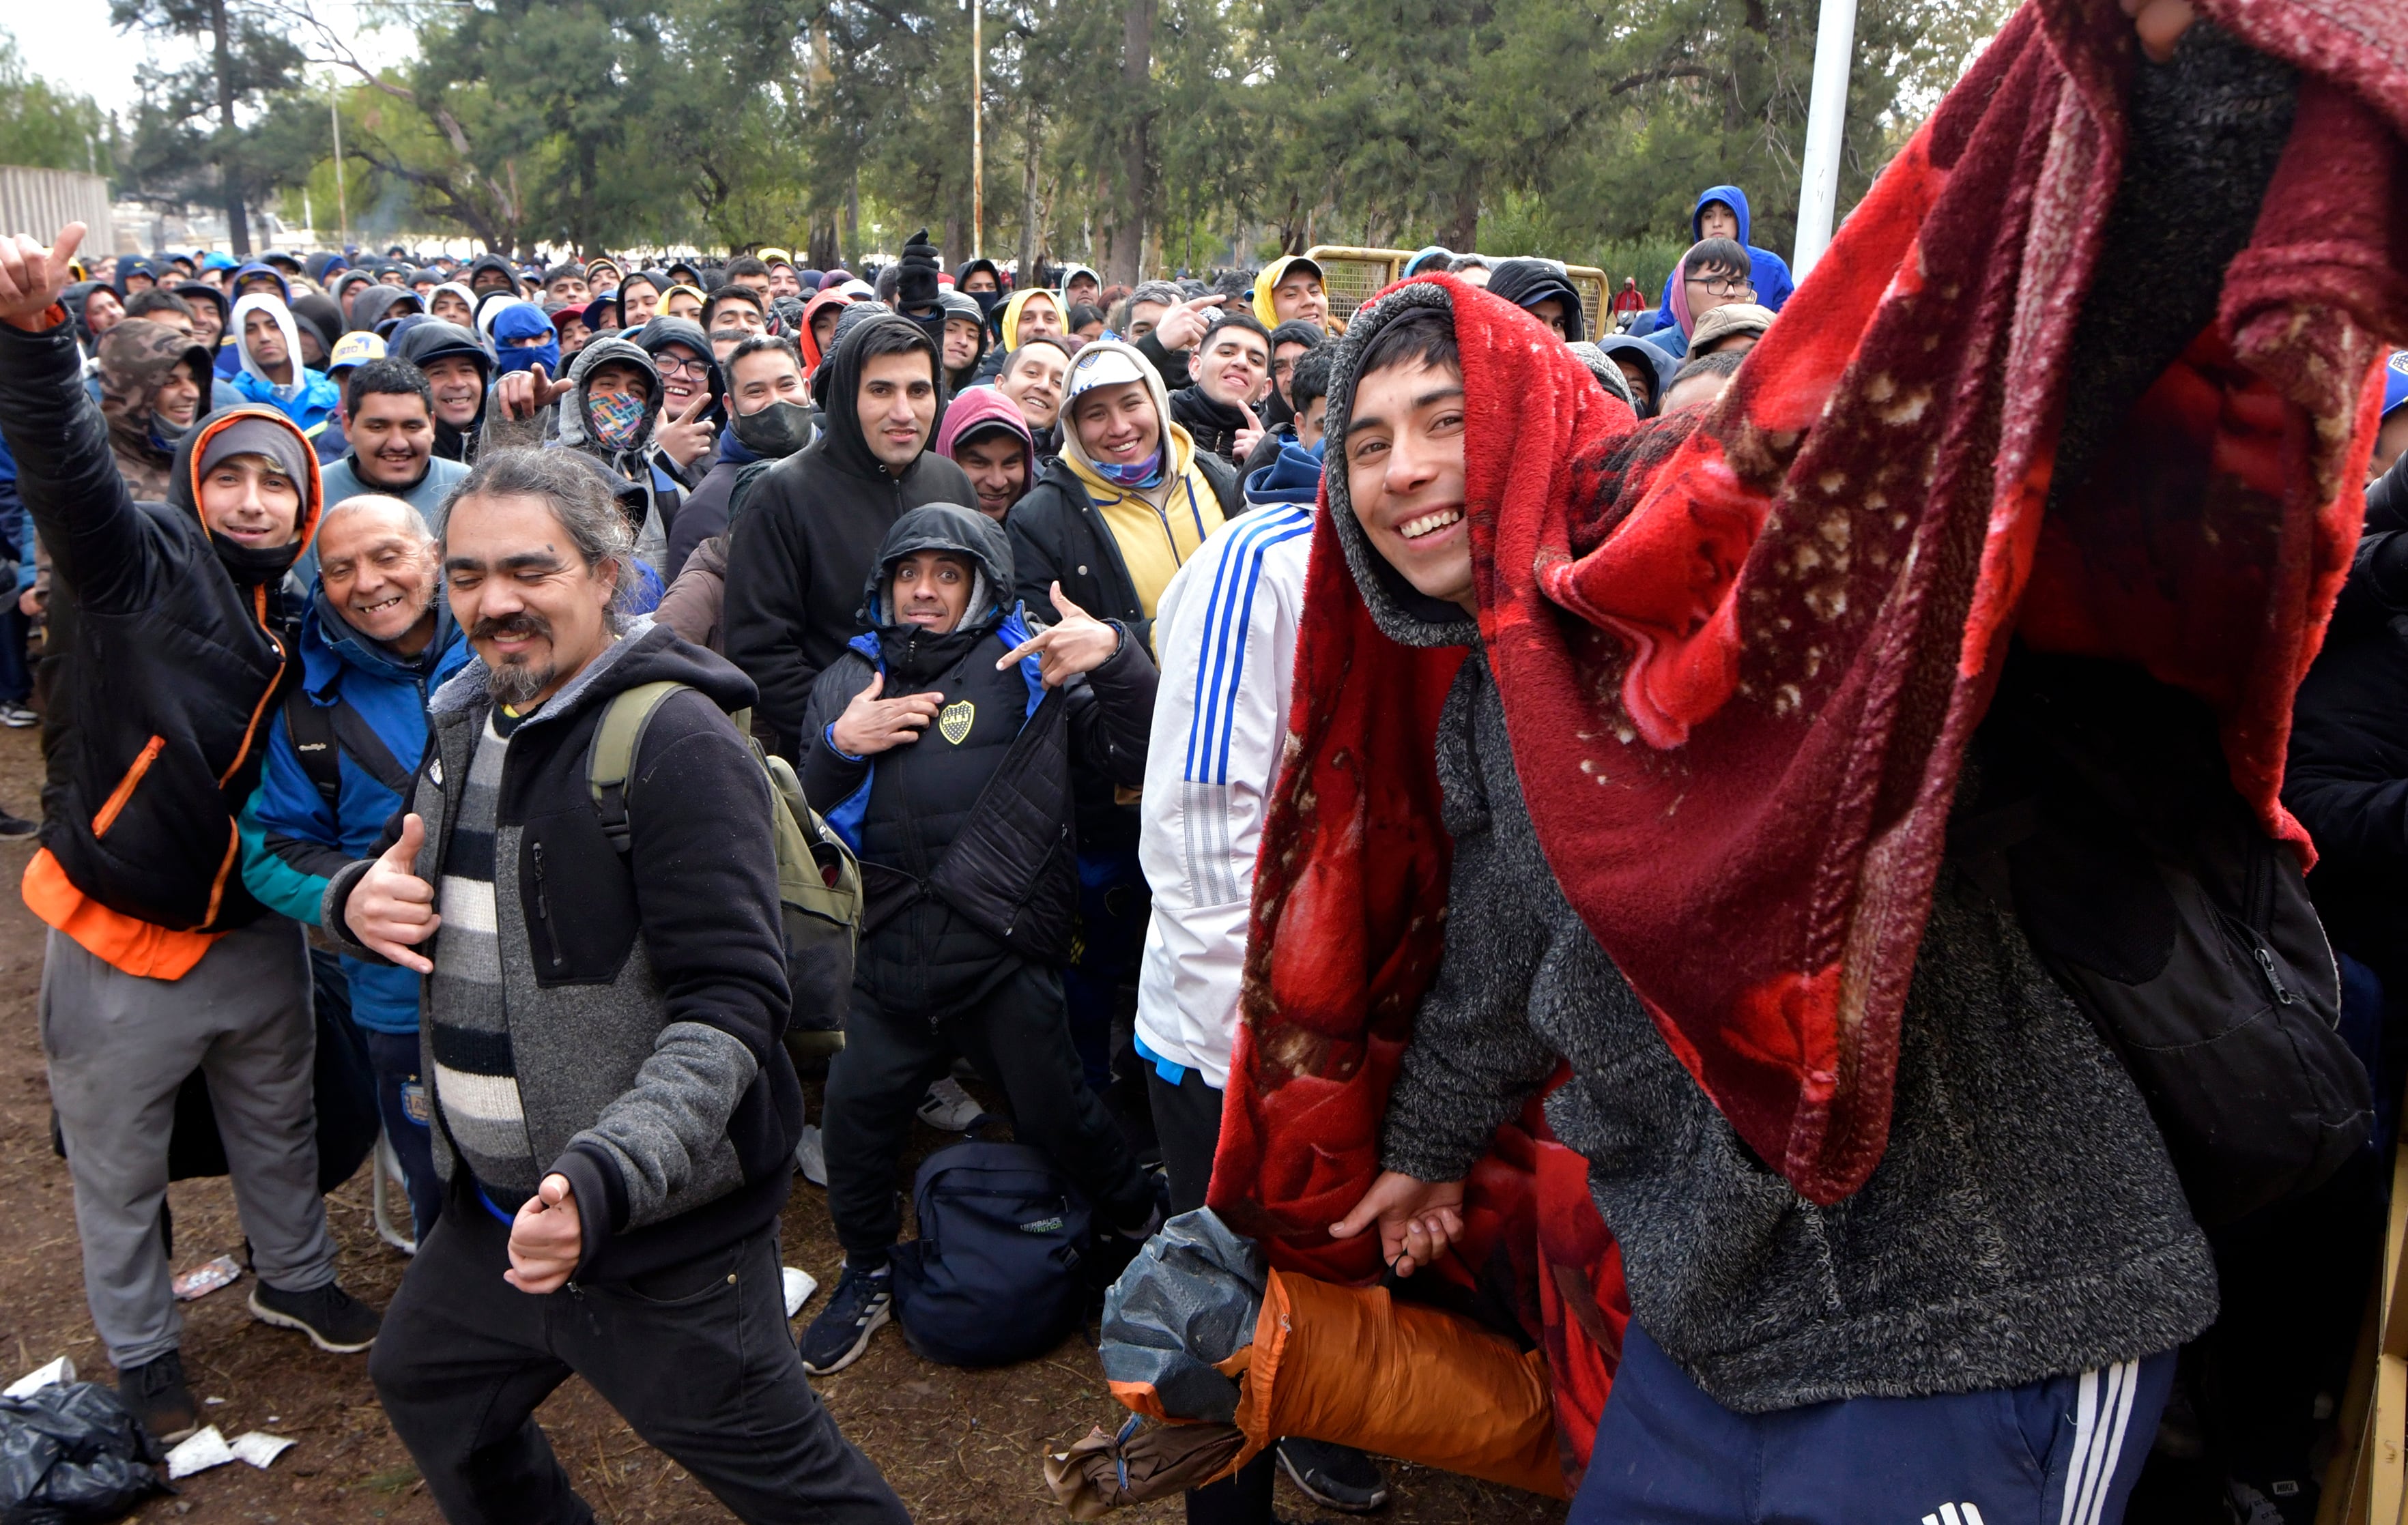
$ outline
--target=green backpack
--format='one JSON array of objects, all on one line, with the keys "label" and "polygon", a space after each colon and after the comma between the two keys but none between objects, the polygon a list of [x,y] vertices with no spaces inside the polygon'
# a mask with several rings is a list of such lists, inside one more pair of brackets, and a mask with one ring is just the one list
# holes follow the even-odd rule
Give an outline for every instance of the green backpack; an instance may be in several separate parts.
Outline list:
[{"label": "green backpack", "polygon": [[[732,718],[770,783],[773,804],[771,824],[794,1005],[783,1041],[797,1062],[829,1056],[844,1046],[843,1021],[851,992],[863,900],[860,868],[851,849],[808,804],[793,768],[783,759],[766,752],[749,734],[749,710]],[[587,761],[587,779],[606,836],[622,856],[630,848],[626,784],[644,729],[661,702],[686,685],[666,680],[638,685],[613,697],[595,730]]]}]

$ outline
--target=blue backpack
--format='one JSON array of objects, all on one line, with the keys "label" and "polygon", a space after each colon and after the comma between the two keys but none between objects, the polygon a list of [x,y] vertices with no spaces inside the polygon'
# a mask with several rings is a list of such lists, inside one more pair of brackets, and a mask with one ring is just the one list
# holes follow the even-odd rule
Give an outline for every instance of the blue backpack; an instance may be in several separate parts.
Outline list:
[{"label": "blue backpack", "polygon": [[909,1346],[925,1360],[954,1366],[995,1366],[1034,1358],[1050,1350],[1082,1321],[1089,1290],[1085,1268],[1092,1217],[1087,1202],[1043,1151],[1026,1145],[973,1141],[943,1148],[924,1161],[915,1177],[914,1201],[920,1237],[896,1247],[892,1295]]}]

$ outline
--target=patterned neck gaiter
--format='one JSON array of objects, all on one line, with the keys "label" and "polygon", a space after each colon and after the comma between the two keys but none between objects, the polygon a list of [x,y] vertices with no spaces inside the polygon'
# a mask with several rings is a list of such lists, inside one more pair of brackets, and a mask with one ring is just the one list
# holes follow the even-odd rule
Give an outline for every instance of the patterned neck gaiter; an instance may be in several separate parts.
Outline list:
[{"label": "patterned neck gaiter", "polygon": [[1124,464],[1096,461],[1092,463],[1098,475],[1117,486],[1131,489],[1144,489],[1157,484],[1161,480],[1166,460],[1166,450],[1158,445],[1156,450],[1142,460]]},{"label": "patterned neck gaiter", "polygon": [[587,409],[589,426],[596,442],[614,451],[623,451],[633,448],[641,437],[646,409],[645,400],[632,393],[619,393],[588,399]]}]

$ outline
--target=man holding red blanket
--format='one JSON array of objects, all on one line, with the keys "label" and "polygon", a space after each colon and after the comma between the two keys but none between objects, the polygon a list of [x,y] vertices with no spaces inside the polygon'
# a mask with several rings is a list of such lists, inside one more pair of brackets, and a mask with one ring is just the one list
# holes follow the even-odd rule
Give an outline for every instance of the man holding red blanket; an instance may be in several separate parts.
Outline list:
[{"label": "man holding red blanket", "polygon": [[[1583,1482],[1573,1521],[2116,1521],[2150,1444],[2179,1347],[2216,1316],[2212,1256],[2140,1090],[2036,953],[2017,909],[1949,832],[1983,800],[1984,718],[2009,665],[2073,660],[2184,697],[2263,834],[2305,844],[2277,798],[2286,716],[2354,542],[2382,335],[2408,330],[2390,186],[2408,161],[2408,55],[2378,51],[2371,0],[2204,0],[2211,25],[2163,0],[2133,23],[2096,0],[2032,0],[1878,184],[1719,404],[1642,427],[1519,311],[1445,277],[1395,287],[1355,318],[1332,377],[1325,529],[1315,534],[1288,750],[1260,855],[1243,1010],[1210,1203],[1285,1266],[1340,1279],[1510,1262],[1534,1291],[1562,1418],[1612,1390],[1591,1438],[1564,1426]],[[1608,1242],[1560,1194],[1555,1142],[1580,1156]],[[2075,330],[2114,338],[2107,362],[2071,367]],[[1615,1276],[1627,1279],[1628,1328],[1609,1318]]]}]

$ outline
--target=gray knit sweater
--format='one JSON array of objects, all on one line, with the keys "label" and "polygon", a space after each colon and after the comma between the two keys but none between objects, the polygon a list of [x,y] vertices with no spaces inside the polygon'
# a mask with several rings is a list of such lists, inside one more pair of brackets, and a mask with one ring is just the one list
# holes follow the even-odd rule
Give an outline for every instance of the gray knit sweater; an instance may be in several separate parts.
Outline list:
[{"label": "gray knit sweater", "polygon": [[[1440,969],[1422,1005],[1385,1117],[1382,1165],[1428,1181],[1459,1179],[1563,1058],[1574,1074],[1547,1104],[1555,1133],[1589,1162],[1592,1195],[1620,1245],[1636,1319],[1715,1400],[1739,1412],[1762,1412],[1859,1395],[1910,1396],[2010,1387],[2172,1349],[2208,1326],[2218,1305],[2212,1260],[2139,1091],[2086,1020],[2034,957],[2015,918],[1954,869],[1942,871],[1904,1009],[1888,1149],[1862,1189],[1833,1207],[1816,1207],[1754,1156],[1676,1058],[1609,957],[1566,900],[1526,811],[1498,696],[1469,620],[1418,594],[1368,546],[1351,509],[1343,471],[1327,481],[1333,528],[1377,624],[1409,646],[1471,646],[1437,735],[1437,763],[1455,854]],[[1408,306],[1446,304],[1442,288],[1406,286],[1358,316],[1345,343],[1354,349]],[[1346,418],[1352,391],[1342,363],[1328,404],[1332,419]]]},{"label": "gray knit sweater", "polygon": [[1439,736],[1438,765],[1455,848],[1442,969],[1423,1005],[1387,1113],[1382,1164],[1427,1180],[1458,1179],[1562,1055],[1575,1073],[1546,1106],[1556,1136],[1588,1161],[1594,1199],[1620,1244],[1636,1319],[1726,1407],[1753,1413],[1858,1395],[1913,1395],[2014,1386],[2173,1348],[2212,1322],[2217,1304],[2212,1261],[2142,1100],[2123,1070],[2033,956],[2015,920],[1954,871],[1942,873],[1904,1014],[1889,1147],[1862,1190],[1831,1208],[1813,1206],[1754,1157],[1675,1056],[1556,883],[1524,807],[1497,691],[1476,651],[1452,691]]}]

